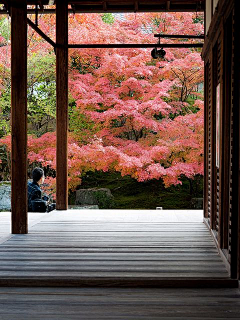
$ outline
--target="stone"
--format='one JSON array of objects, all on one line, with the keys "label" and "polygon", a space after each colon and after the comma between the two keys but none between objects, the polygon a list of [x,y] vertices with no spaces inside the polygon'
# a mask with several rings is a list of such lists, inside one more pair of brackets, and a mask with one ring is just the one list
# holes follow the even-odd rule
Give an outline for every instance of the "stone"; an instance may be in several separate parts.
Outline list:
[{"label": "stone", "polygon": [[91,188],[89,189],[80,189],[76,191],[76,200],[75,204],[78,205],[84,206],[88,205],[96,205],[101,209],[109,209],[114,207],[114,198],[109,188]]},{"label": "stone", "polygon": [[203,209],[203,198],[192,198],[191,201],[191,208],[196,209]]},{"label": "stone", "polygon": [[0,211],[10,211],[11,209],[11,182],[7,182],[3,181],[4,182],[0,182]]},{"label": "stone", "polygon": [[90,210],[88,209],[94,210],[99,209],[98,205],[70,205],[69,204],[68,209],[73,210],[83,210],[87,209]]}]

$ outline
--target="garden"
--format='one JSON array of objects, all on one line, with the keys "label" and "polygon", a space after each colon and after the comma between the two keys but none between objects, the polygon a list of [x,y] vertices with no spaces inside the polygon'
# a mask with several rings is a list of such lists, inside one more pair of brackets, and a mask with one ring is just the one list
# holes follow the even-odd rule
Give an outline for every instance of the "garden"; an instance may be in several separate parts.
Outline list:
[{"label": "garden", "polygon": [[[75,190],[93,188],[109,188],[115,200],[110,205],[103,202],[102,208],[109,207],[119,209],[154,209],[159,206],[168,209],[184,209],[195,208],[194,199],[202,198],[204,161],[203,147],[204,141],[203,64],[199,48],[167,48],[165,57],[154,59],[149,48],[114,48],[110,49],[94,48],[70,49],[69,51],[69,134],[68,138],[69,204],[75,204]],[[55,198],[56,160],[56,87],[55,74],[56,62],[54,49],[29,27],[28,34],[28,146],[29,179],[34,166],[41,166],[47,175],[45,190]],[[194,13],[177,13],[99,14],[69,14],[69,43],[112,44],[134,43],[139,44],[151,44],[157,42],[154,34],[173,34],[200,35],[204,33],[203,15]],[[11,50],[10,17],[0,16],[0,181],[10,181],[11,161],[11,99],[10,54]],[[38,27],[51,38],[55,40],[55,15],[39,15]],[[161,39],[161,43],[193,43],[197,40],[185,38],[180,40],[171,38]],[[31,19],[36,19],[32,14]]]}]

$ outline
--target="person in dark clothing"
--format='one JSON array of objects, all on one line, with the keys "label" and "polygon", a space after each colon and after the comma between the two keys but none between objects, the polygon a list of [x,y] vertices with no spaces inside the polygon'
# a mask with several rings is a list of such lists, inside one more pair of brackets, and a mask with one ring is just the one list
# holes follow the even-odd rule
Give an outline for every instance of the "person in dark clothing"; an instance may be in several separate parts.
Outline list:
[{"label": "person in dark clothing", "polygon": [[55,209],[55,204],[49,204],[49,197],[45,196],[42,196],[42,192],[40,186],[42,184],[43,184],[45,178],[43,169],[39,168],[35,168],[32,173],[33,182],[28,182],[28,211],[31,212],[49,212]]}]

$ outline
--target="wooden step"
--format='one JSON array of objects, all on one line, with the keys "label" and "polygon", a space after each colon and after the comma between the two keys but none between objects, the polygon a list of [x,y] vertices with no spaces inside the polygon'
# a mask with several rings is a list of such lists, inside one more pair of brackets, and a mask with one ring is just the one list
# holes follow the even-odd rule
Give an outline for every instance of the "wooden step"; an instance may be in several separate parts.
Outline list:
[{"label": "wooden step", "polygon": [[163,279],[159,278],[132,278],[104,277],[100,277],[96,278],[92,277],[88,277],[75,279],[68,277],[64,278],[48,277],[37,278],[31,277],[8,277],[0,279],[0,287],[92,287],[133,288],[142,288],[140,287],[151,288],[238,288],[239,281],[232,279],[220,279],[188,278],[190,277],[182,278]]}]

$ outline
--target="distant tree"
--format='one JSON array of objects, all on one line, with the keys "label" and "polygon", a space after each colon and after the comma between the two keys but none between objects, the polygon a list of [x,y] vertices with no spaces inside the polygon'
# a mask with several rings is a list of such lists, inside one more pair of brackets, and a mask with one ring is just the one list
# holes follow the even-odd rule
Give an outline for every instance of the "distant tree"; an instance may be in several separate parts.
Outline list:
[{"label": "distant tree", "polygon": [[[149,49],[93,49],[71,49],[69,53],[69,110],[69,186],[72,190],[81,183],[81,176],[89,170],[118,171],[123,175],[128,175],[140,181],[162,178],[166,186],[180,184],[182,175],[192,180],[197,175],[203,175],[203,111],[202,94],[198,89],[199,84],[203,82],[203,66],[198,50],[184,49],[166,49],[167,54],[163,60],[152,60]],[[98,14],[69,16],[69,34],[72,43],[150,43],[155,42],[152,32],[199,34],[203,32],[203,24],[194,22],[194,15],[189,13],[126,15],[122,21],[115,19],[111,23]],[[46,116],[54,118],[55,105],[53,95],[54,87],[53,72],[54,60],[48,47],[41,47],[41,42],[33,35],[30,43],[31,53],[30,61],[36,68],[29,86],[32,90],[29,97],[30,119],[34,120],[34,115],[39,121],[35,129],[41,129]],[[54,171],[56,167],[55,150],[55,133],[43,132],[49,129],[45,127],[40,137],[29,136],[29,149],[28,158],[30,163],[39,164],[52,171],[51,185],[54,185]],[[41,19],[41,27],[54,34],[52,17]],[[8,137],[0,141],[9,147]],[[44,63],[50,66],[48,72],[44,73]],[[42,62],[37,58],[39,53],[44,56]],[[169,39],[164,41],[173,42],[177,40]],[[82,32],[76,32],[77,27]]]},{"label": "distant tree", "polygon": [[10,80],[10,48],[9,44],[10,36],[10,23],[6,16],[2,16],[0,19],[0,137],[1,137],[10,133],[10,97],[11,93],[10,88],[11,87]]}]

